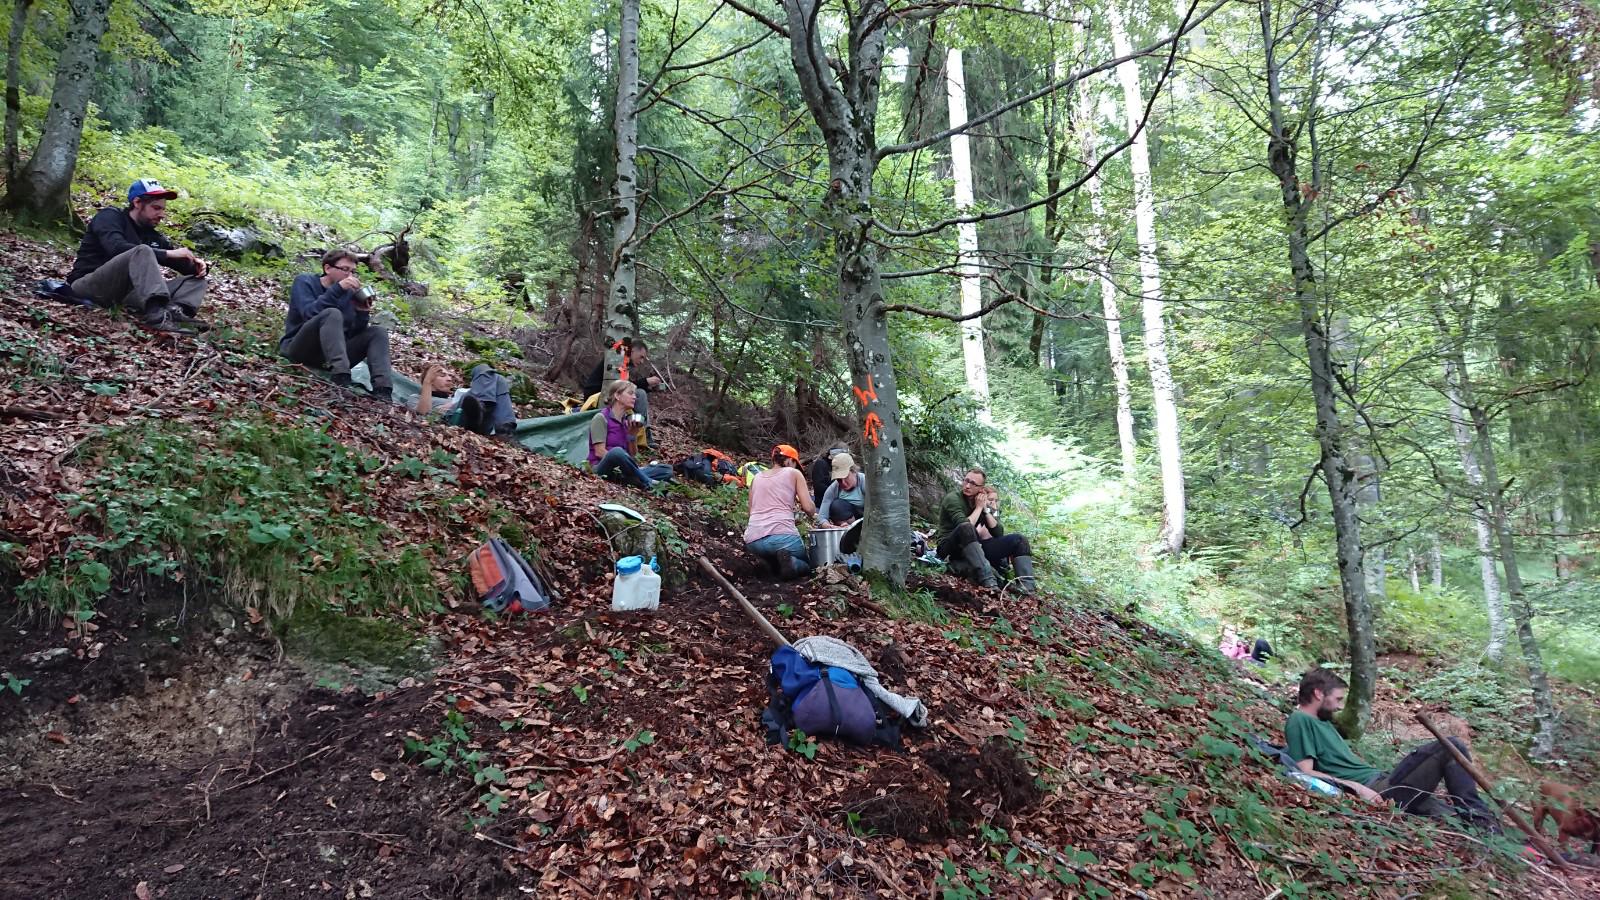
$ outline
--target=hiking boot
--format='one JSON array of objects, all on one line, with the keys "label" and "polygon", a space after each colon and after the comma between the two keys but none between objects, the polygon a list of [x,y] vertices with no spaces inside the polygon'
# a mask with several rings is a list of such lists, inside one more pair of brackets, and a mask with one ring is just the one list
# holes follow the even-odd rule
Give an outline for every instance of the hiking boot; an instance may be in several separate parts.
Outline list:
[{"label": "hiking boot", "polygon": [[800,573],[796,565],[795,558],[786,551],[778,553],[776,564],[780,579],[784,581],[792,581],[799,577]]},{"label": "hiking boot", "polygon": [[349,373],[332,373],[331,380],[334,385],[349,390],[356,390],[355,385]]},{"label": "hiking boot", "polygon": [[997,577],[984,554],[980,543],[974,541],[964,546],[961,551],[962,558],[979,584],[985,588],[996,588],[998,584]]},{"label": "hiking boot", "polygon": [[211,324],[197,317],[194,311],[172,304],[169,308],[172,312],[172,316],[197,331],[202,333],[211,330]]},{"label": "hiking boot", "polygon": [[383,388],[375,388],[371,391],[370,396],[375,399],[388,403],[393,403],[393,395],[392,388],[385,387]]},{"label": "hiking boot", "polygon": [[163,304],[149,307],[141,317],[139,323],[142,327],[157,332],[181,334],[194,334],[197,329],[187,322],[170,306]]},{"label": "hiking boot", "polygon": [[1033,566],[1033,561],[1031,556],[1024,555],[1013,558],[1012,562],[1017,578],[1018,589],[1024,595],[1031,595],[1035,592],[1036,588]]}]

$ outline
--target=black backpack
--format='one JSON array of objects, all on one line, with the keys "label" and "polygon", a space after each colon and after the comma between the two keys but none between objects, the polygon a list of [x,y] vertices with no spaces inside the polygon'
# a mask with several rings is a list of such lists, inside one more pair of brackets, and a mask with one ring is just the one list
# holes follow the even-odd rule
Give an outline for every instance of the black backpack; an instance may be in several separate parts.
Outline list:
[{"label": "black backpack", "polygon": [[721,483],[722,479],[713,460],[709,458],[703,453],[695,453],[676,463],[672,468],[687,482],[694,482],[714,486]]}]

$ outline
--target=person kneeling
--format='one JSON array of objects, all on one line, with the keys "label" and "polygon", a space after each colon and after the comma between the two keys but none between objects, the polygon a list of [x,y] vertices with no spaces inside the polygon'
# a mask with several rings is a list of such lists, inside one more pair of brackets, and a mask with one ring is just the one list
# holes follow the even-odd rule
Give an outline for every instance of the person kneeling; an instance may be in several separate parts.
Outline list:
[{"label": "person kneeling", "polygon": [[591,419],[589,438],[589,465],[595,475],[613,480],[612,476],[617,475],[626,483],[648,491],[656,485],[641,469],[636,459],[638,435],[642,424],[633,413],[638,394],[635,385],[628,381],[618,380],[608,385],[602,395],[603,409]]},{"label": "person kneeling", "polygon": [[297,276],[292,284],[284,334],[279,343],[280,355],[302,365],[324,367],[331,371],[334,383],[344,388],[354,388],[350,373],[352,357],[364,359],[368,366],[372,385],[372,396],[385,401],[392,400],[392,388],[389,337],[387,330],[370,324],[370,297],[361,295],[362,283],[356,275],[357,259],[356,254],[344,249],[333,249],[322,257],[322,276],[308,273]]},{"label": "person kneeling", "polygon": [[[1387,773],[1367,763],[1354,753],[1330,721],[1344,705],[1348,685],[1337,674],[1320,667],[1306,672],[1298,685],[1298,708],[1290,714],[1285,724],[1286,750],[1302,772],[1348,789],[1367,802],[1380,806],[1393,802],[1403,811],[1418,815],[1440,817],[1452,813],[1480,826],[1496,831],[1499,827],[1478,793],[1474,778],[1460,765],[1441,741],[1435,740],[1411,752]],[[1433,793],[1442,780],[1453,804],[1449,807],[1440,804]],[[1469,746],[1459,738],[1448,739],[1469,760]]]},{"label": "person kneeling", "polygon": [[809,574],[811,568],[805,547],[795,522],[796,508],[808,515],[815,515],[816,509],[800,465],[798,452],[791,445],[779,444],[771,452],[772,467],[756,475],[749,486],[750,499],[749,520],[744,536],[747,549],[772,567],[781,578],[788,580]]},{"label": "person kneeling", "polygon": [[819,520],[835,526],[845,526],[863,517],[865,498],[865,477],[859,473],[850,454],[841,453],[834,456],[831,463],[831,475],[833,480],[829,483],[817,507]]},{"label": "person kneeling", "polygon": [[1018,534],[1006,534],[998,520],[994,504],[997,494],[986,487],[986,475],[981,468],[973,467],[966,474],[960,488],[949,493],[940,504],[937,555],[942,559],[956,561],[965,567],[967,576],[986,588],[998,587],[995,567],[1003,567],[1009,562],[1015,572],[1018,588],[1023,594],[1033,594],[1035,584],[1031,547],[1026,537]]}]

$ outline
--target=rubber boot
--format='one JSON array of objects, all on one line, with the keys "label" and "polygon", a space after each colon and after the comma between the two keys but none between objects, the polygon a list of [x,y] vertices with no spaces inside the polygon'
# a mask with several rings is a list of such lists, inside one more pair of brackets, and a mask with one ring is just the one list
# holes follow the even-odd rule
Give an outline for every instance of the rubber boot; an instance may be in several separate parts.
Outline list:
[{"label": "rubber boot", "polygon": [[995,588],[999,585],[994,572],[983,552],[981,544],[974,542],[966,545],[962,548],[962,558],[974,574],[982,587],[989,588]]},{"label": "rubber boot", "polygon": [[1035,592],[1036,586],[1033,567],[1033,561],[1031,556],[1024,555],[1012,558],[1012,562],[1017,578],[1018,588],[1023,595],[1031,595]]}]

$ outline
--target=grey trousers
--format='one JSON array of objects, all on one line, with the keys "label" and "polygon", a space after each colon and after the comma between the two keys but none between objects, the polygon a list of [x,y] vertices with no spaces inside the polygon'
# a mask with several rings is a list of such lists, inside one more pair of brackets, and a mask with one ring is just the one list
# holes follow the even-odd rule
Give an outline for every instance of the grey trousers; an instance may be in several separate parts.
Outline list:
[{"label": "grey trousers", "polygon": [[166,277],[153,249],[146,245],[140,245],[117,255],[95,270],[73,282],[70,287],[77,296],[94,299],[101,306],[123,305],[136,313],[143,312],[152,299],[175,304],[193,316],[204,301],[207,288],[207,280],[197,276]]},{"label": "grey trousers", "polygon": [[374,390],[392,389],[390,350],[388,333],[383,327],[369,326],[356,334],[347,336],[344,331],[344,317],[340,310],[329,307],[303,324],[293,336],[280,341],[280,354],[302,365],[324,367],[336,374],[349,374],[354,359],[367,361]]}]

